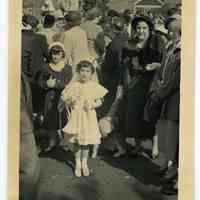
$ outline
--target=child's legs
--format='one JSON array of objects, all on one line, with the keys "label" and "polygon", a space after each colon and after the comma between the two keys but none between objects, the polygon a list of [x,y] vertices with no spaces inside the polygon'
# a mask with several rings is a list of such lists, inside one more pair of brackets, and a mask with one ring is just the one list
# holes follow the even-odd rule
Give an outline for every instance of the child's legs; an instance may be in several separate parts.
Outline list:
[{"label": "child's legs", "polygon": [[74,144],[73,146],[73,150],[75,158],[75,164],[76,168],[81,168],[81,146],[77,144]]},{"label": "child's legs", "polygon": [[89,154],[89,146],[87,145],[83,146],[82,147],[82,165],[87,165],[87,162]]},{"label": "child's legs", "polygon": [[87,164],[89,153],[89,146],[88,145],[86,146],[82,146],[82,165],[83,175],[85,176],[89,176],[90,172],[89,173],[88,162]]}]

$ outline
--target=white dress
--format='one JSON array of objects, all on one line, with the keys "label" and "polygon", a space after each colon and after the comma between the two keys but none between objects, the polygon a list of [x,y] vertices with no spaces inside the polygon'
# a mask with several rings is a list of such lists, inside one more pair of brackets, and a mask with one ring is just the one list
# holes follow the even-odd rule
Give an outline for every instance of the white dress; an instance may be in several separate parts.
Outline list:
[{"label": "white dress", "polygon": [[65,88],[62,94],[62,97],[64,101],[72,97],[76,99],[76,102],[71,111],[69,115],[69,120],[67,124],[63,129],[64,133],[68,134],[69,138],[69,142],[74,143],[78,143],[79,145],[100,144],[101,134],[98,125],[98,123],[95,109],[92,109],[86,112],[83,108],[84,103],[87,102],[91,103],[98,99],[100,99],[104,97],[107,92],[107,90],[99,84],[96,82],[90,81],[85,83],[81,83],[77,81],[78,82],[73,82],[68,86]]}]

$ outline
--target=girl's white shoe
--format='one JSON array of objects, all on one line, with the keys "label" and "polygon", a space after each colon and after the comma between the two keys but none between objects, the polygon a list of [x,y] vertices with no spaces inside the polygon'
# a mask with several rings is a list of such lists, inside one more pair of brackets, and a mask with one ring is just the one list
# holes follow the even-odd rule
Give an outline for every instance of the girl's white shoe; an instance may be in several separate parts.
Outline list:
[{"label": "girl's white shoe", "polygon": [[82,170],[83,176],[89,176],[90,174],[90,172],[86,161],[83,161],[82,164]]},{"label": "girl's white shoe", "polygon": [[82,176],[81,172],[81,168],[77,168],[79,167],[75,168],[75,172],[74,172],[76,177],[78,177],[78,178]]},{"label": "girl's white shoe", "polygon": [[86,166],[82,168],[83,176],[89,176],[90,174],[89,168]]}]

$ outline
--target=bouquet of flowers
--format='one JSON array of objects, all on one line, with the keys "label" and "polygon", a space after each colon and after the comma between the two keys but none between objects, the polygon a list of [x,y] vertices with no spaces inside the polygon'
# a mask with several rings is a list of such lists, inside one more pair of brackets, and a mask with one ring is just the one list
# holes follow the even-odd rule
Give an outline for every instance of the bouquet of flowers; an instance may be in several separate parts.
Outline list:
[{"label": "bouquet of flowers", "polygon": [[62,93],[61,97],[62,101],[64,101],[66,106],[71,108],[75,108],[74,107],[81,98],[81,93],[80,88],[73,86],[75,85],[70,86],[72,85],[67,85],[69,86],[66,86]]}]

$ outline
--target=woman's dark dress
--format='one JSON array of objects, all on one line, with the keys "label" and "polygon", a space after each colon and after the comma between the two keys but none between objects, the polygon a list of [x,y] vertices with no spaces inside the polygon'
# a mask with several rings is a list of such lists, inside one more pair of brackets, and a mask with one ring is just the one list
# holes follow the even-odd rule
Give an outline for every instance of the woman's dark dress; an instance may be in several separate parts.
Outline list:
[{"label": "woman's dark dress", "polygon": [[[43,125],[46,130],[57,130],[65,126],[67,122],[65,108],[60,114],[57,108],[61,93],[65,86],[66,85],[68,84],[72,77],[72,70],[71,66],[65,65],[65,66],[61,71],[57,72],[50,68],[50,67],[47,63],[44,67],[40,77],[39,82],[40,86],[46,90],[45,100],[44,117],[44,121]],[[47,85],[47,80],[48,80],[50,76],[51,76],[57,80],[56,84],[53,88],[49,88]]]},{"label": "woman's dark dress", "polygon": [[160,42],[156,35],[152,35],[148,41],[143,49],[139,49],[136,47],[137,41],[131,41],[131,47],[130,45],[130,40],[125,47],[122,52],[122,83],[124,87],[125,93],[123,105],[122,110],[123,108],[123,115],[122,117],[123,121],[121,121],[124,125],[125,136],[128,137],[140,138],[152,135],[154,134],[154,124],[149,124],[143,120],[144,108],[147,99],[147,95],[149,88],[154,76],[155,71],[147,71],[145,68],[147,64],[155,63],[161,63],[162,51],[158,44]]}]

